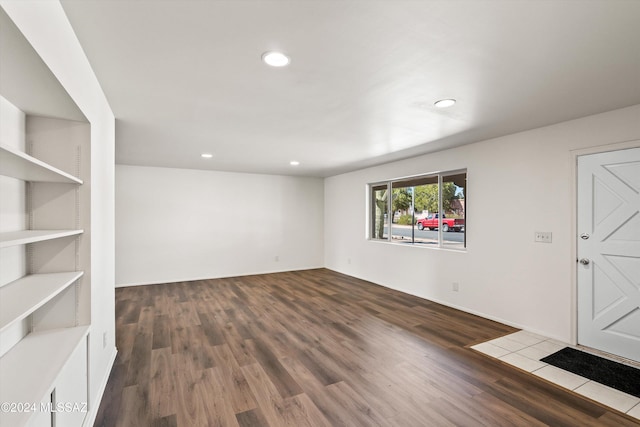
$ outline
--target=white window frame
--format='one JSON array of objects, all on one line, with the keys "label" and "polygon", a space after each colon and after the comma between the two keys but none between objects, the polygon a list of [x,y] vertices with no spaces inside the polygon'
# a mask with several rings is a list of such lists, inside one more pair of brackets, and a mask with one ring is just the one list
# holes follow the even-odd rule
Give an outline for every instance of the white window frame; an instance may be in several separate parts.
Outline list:
[{"label": "white window frame", "polygon": [[[368,183],[367,188],[367,197],[366,210],[367,220],[364,222],[367,224],[366,239],[373,242],[390,243],[397,245],[407,246],[407,243],[397,243],[393,241],[393,236],[392,225],[393,221],[392,202],[392,190],[395,183],[401,183],[407,181],[431,178],[437,177],[438,193],[438,241],[437,246],[433,245],[428,245],[416,244],[415,241],[410,242],[410,246],[437,249],[444,249],[460,251],[466,251],[467,247],[467,230],[466,226],[467,218],[467,192],[468,172],[466,168],[447,171],[434,172]],[[464,217],[465,221],[464,238],[463,247],[458,247],[445,245],[443,236],[442,223],[443,202],[442,197],[443,178],[460,174],[465,174],[464,198],[465,202],[464,207]],[[375,211],[376,205],[374,199],[374,191],[380,190],[382,186],[386,186],[388,196],[386,206],[386,213],[389,223],[389,227],[386,238],[374,238],[375,216]]]}]

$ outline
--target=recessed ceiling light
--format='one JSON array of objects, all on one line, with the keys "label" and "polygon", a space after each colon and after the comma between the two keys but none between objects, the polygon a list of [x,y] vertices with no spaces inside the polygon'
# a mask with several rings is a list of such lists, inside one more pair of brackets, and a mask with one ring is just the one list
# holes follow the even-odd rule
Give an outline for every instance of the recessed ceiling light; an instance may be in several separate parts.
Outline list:
[{"label": "recessed ceiling light", "polygon": [[301,163],[298,161],[294,161],[296,160],[292,161],[291,160],[290,165],[295,166],[297,166]]},{"label": "recessed ceiling light", "polygon": [[440,100],[434,103],[435,107],[440,108],[445,108],[453,106],[456,102],[456,100],[454,99],[442,99],[444,100]]},{"label": "recessed ceiling light", "polygon": [[202,158],[209,159],[213,157],[214,156],[210,153],[202,153],[201,156]]},{"label": "recessed ceiling light", "polygon": [[286,55],[280,52],[271,51],[269,52],[265,52],[262,56],[262,60],[268,65],[275,67],[284,67],[290,63],[290,58]]}]

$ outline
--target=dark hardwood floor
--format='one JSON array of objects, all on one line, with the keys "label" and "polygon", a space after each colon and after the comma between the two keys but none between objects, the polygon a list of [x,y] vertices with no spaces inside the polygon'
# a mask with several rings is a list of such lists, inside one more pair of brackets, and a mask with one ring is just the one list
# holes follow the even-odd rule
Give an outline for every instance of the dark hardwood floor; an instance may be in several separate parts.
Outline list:
[{"label": "dark hardwood floor", "polygon": [[295,272],[116,289],[117,357],[98,414],[95,426],[295,426],[638,426],[635,420],[477,352],[467,346],[517,331],[504,325],[324,269]]}]

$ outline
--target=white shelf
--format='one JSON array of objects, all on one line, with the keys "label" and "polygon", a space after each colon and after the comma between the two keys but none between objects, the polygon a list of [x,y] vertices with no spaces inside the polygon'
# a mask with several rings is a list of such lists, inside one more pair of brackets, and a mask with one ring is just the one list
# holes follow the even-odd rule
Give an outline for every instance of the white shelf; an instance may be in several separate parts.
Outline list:
[{"label": "white shelf", "polygon": [[[89,326],[76,327],[37,332],[29,334],[0,359],[0,402],[31,403],[39,404],[50,391],[59,373],[73,352],[83,341],[89,331]],[[32,413],[28,412],[18,413],[9,413],[0,411],[0,426],[12,426],[16,427],[25,425]]]},{"label": "white shelf", "polygon": [[67,272],[57,273],[28,275],[20,279],[10,283],[0,288],[0,332],[11,325],[25,318],[50,300],[72,284],[84,274],[81,270],[77,272]]},{"label": "white shelf", "polygon": [[83,184],[82,180],[68,173],[54,167],[40,160],[7,146],[0,144],[0,175],[8,176],[27,181],[38,182],[52,182],[78,184]]},{"label": "white shelf", "polygon": [[82,234],[84,230],[21,230],[23,231],[8,232],[0,233],[0,248],[2,248],[19,245],[54,239]]}]

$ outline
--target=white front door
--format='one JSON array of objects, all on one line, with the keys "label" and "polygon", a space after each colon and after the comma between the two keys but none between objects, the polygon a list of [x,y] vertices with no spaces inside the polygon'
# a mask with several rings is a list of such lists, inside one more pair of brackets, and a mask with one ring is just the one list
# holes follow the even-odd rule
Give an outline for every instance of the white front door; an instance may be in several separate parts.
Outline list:
[{"label": "white front door", "polygon": [[640,362],[640,148],[622,150],[578,157],[577,263],[578,295],[578,343]]}]

